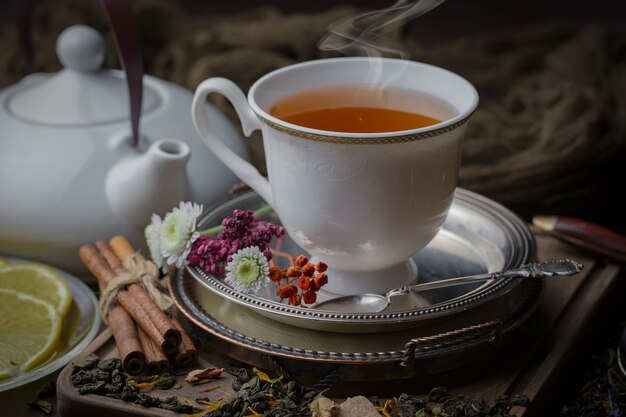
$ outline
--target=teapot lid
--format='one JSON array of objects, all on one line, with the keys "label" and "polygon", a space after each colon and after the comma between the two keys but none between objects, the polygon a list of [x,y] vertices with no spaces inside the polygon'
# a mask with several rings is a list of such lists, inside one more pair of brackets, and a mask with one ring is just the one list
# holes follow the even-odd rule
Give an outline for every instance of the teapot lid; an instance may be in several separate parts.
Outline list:
[{"label": "teapot lid", "polygon": [[[56,48],[57,56],[65,68],[55,74],[27,83],[9,96],[6,105],[10,114],[28,122],[53,126],[74,127],[119,122],[129,119],[130,110],[127,86],[122,72],[101,70],[105,53],[105,45],[102,35],[92,28],[82,25],[76,25],[63,30],[57,41]],[[158,107],[161,101],[159,94],[148,86],[144,86],[143,106],[142,113],[146,113]]]}]

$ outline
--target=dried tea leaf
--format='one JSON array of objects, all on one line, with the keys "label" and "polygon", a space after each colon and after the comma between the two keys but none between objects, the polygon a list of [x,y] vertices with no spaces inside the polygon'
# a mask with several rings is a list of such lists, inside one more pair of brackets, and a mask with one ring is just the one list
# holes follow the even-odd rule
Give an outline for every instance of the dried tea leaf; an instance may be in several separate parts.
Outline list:
[{"label": "dried tea leaf", "polygon": [[150,375],[148,376],[137,376],[133,378],[132,378],[135,382],[139,383],[154,382],[158,377],[158,375]]},{"label": "dried tea leaf", "polygon": [[245,396],[247,397],[253,394],[258,392],[260,388],[260,380],[258,376],[254,376],[247,382],[241,386],[237,394],[239,398]]},{"label": "dried tea leaf", "polygon": [[71,381],[74,386],[78,387],[89,383],[93,383],[96,380],[93,374],[89,372],[82,370],[78,371],[78,372],[71,376]]},{"label": "dried tea leaf", "polygon": [[104,360],[100,361],[97,366],[99,370],[111,372],[115,369],[121,369],[122,367],[121,360],[116,358],[111,358],[113,359]]},{"label": "dried tea leaf", "polygon": [[[425,408],[426,404],[420,396],[403,393],[391,400],[383,400],[376,398],[370,398],[370,399],[383,415],[390,415],[396,417],[415,417]],[[428,415],[423,413],[423,416]]]},{"label": "dried tea leaf", "polygon": [[151,396],[148,394],[144,394],[140,393],[134,401],[136,403],[148,408],[151,407],[158,407],[160,406],[162,401],[161,399],[157,397]]},{"label": "dried tea leaf", "polygon": [[415,413],[415,417],[434,417],[434,413],[428,408],[422,408]]},{"label": "dried tea leaf", "polygon": [[254,410],[250,405],[249,407],[248,405],[247,410],[250,414],[249,414],[245,417],[262,417],[265,415],[260,413],[259,413]]},{"label": "dried tea leaf", "polygon": [[427,397],[426,403],[427,402],[429,402],[442,403],[447,400],[450,396],[450,395],[445,387],[436,387],[431,390]]},{"label": "dried tea leaf", "polygon": [[219,401],[208,408],[202,411],[188,416],[189,417],[199,417],[204,416],[220,408],[222,404],[221,400]]},{"label": "dried tea leaf", "polygon": [[198,408],[194,406],[189,406],[188,404],[184,404],[180,403],[177,397],[173,396],[172,397],[168,397],[162,401],[159,407],[163,409],[176,412],[180,414],[191,414],[198,411]]},{"label": "dried tea leaf", "polygon": [[39,399],[37,400],[32,402],[28,402],[27,405],[34,409],[37,409],[49,415],[52,413],[52,405],[50,402],[43,400]]},{"label": "dried tea leaf", "polygon": [[253,368],[253,372],[260,378],[260,380],[273,384],[282,380],[283,379],[283,375],[279,376],[278,378],[272,379],[265,373],[264,372],[257,369],[258,368]]},{"label": "dried tea leaf", "polygon": [[134,379],[130,379],[127,381],[127,385],[132,387],[141,389],[142,388],[152,388],[156,385],[156,381],[148,382],[139,382]]},{"label": "dried tea leaf", "polygon": [[221,386],[217,385],[209,387],[203,389],[197,392],[201,393],[205,393],[221,388]]},{"label": "dried tea leaf", "polygon": [[189,372],[185,379],[185,381],[191,384],[198,384],[208,382],[209,379],[216,378],[220,376],[223,371],[224,373],[224,368],[208,368],[204,369],[199,369]]},{"label": "dried tea leaf", "polygon": [[125,374],[116,369],[116,370],[113,371],[111,375],[111,379],[112,389],[121,392],[125,384],[127,379]]},{"label": "dried tea leaf", "polygon": [[380,415],[376,408],[366,397],[362,396],[357,396],[349,398],[345,401],[339,405],[338,410],[337,417],[380,417]]},{"label": "dried tea leaf", "polygon": [[379,412],[381,414],[386,417],[391,417],[390,412],[391,411],[395,408],[395,401],[391,400],[386,400],[384,404],[381,406],[376,408]]},{"label": "dried tea leaf", "polygon": [[111,372],[106,370],[98,369],[97,369],[92,372],[97,381],[98,380],[108,382],[112,381],[111,380]]},{"label": "dried tea leaf", "polygon": [[309,406],[311,413],[312,417],[336,417],[338,413],[338,405],[333,401],[319,394],[312,402]]},{"label": "dried tea leaf", "polygon": [[501,395],[497,398],[496,403],[497,405],[505,407],[520,406],[527,407],[529,400],[525,395],[515,394],[511,396],[505,395]]},{"label": "dried tea leaf", "polygon": [[56,391],[55,382],[51,381],[44,385],[37,391],[35,400],[27,403],[31,408],[39,410],[46,414],[50,415],[52,412],[52,404],[48,401],[44,400],[44,398],[53,396]]},{"label": "dried tea leaf", "polygon": [[94,383],[88,383],[78,387],[78,391],[80,394],[97,393],[103,391],[106,385],[106,382],[102,381],[98,381]]},{"label": "dried tea leaf", "polygon": [[172,388],[176,383],[176,379],[172,376],[167,373],[164,373],[160,375],[159,376],[155,382],[155,387],[162,390],[166,390]]},{"label": "dried tea leaf", "polygon": [[92,353],[74,364],[73,372],[77,372],[81,370],[89,370],[93,368],[99,363],[100,359],[98,356]]}]

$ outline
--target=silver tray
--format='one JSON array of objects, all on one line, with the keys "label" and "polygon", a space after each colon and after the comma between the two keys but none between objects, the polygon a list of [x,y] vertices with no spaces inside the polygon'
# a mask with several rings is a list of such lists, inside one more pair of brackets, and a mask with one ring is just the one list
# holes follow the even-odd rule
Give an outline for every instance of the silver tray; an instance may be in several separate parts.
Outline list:
[{"label": "silver tray", "polygon": [[370,381],[393,380],[426,376],[488,360],[499,347],[499,341],[510,340],[508,334],[525,322],[535,310],[541,297],[544,283],[542,279],[523,280],[515,288],[515,297],[511,297],[510,307],[506,311],[487,302],[473,309],[471,314],[459,314],[448,316],[437,322],[431,321],[421,327],[382,333],[338,333],[293,326],[276,321],[208,290],[184,269],[176,275],[171,275],[168,281],[170,292],[179,311],[201,331],[195,335],[218,351],[239,361],[281,373],[285,370],[300,381],[318,381],[340,377],[342,381]]},{"label": "silver tray", "polygon": [[[271,285],[254,294],[241,294],[229,286],[221,277],[208,274],[198,268],[186,267],[190,274],[205,288],[222,299],[235,303],[263,316],[290,325],[309,329],[336,332],[368,333],[391,332],[435,324],[453,315],[461,314],[471,316],[470,311],[487,304],[492,319],[499,319],[506,316],[520,300],[520,279],[509,279],[486,282],[482,284],[468,284],[419,293],[421,304],[426,300],[426,307],[414,308],[410,297],[402,299],[381,313],[353,314],[330,312],[303,307],[294,307],[280,302]],[[451,277],[498,271],[519,266],[534,260],[536,248],[533,236],[524,221],[504,207],[478,194],[458,188],[451,209],[441,231],[428,246],[412,257],[419,268],[419,282],[429,282]],[[263,202],[253,191],[234,198],[206,213],[199,221],[199,228],[211,227],[218,224],[235,209],[257,209]],[[282,250],[296,254],[303,253],[290,239],[286,239]],[[278,218],[269,218],[274,222],[278,222]]]}]

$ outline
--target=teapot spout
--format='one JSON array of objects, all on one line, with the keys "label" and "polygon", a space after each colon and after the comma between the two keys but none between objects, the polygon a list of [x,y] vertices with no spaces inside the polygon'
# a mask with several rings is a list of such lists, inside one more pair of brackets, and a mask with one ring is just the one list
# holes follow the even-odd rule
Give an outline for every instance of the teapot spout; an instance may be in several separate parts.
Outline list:
[{"label": "teapot spout", "polygon": [[154,213],[163,215],[180,202],[189,199],[189,188],[186,168],[190,155],[190,150],[187,144],[181,141],[172,139],[158,140],[150,146],[145,153],[126,158],[119,162],[112,168],[107,177],[105,187],[107,198],[114,212],[118,214],[124,222],[134,227],[143,228],[150,222],[150,216]]}]

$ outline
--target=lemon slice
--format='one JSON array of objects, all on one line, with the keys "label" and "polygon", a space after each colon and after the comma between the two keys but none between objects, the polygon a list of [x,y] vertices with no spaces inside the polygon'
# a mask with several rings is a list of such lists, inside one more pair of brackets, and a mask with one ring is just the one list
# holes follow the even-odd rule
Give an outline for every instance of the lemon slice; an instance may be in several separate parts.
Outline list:
[{"label": "lemon slice", "polygon": [[47,359],[54,351],[60,339],[62,323],[61,317],[55,308],[49,303],[22,292],[4,289],[0,289],[0,380],[29,371]]},{"label": "lemon slice", "polygon": [[39,263],[25,263],[15,263],[7,265],[0,265],[0,288],[22,292],[43,300],[48,302],[54,306],[61,317],[64,318],[68,311],[72,300],[71,291],[68,285],[61,275],[51,268]]}]

